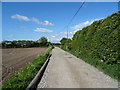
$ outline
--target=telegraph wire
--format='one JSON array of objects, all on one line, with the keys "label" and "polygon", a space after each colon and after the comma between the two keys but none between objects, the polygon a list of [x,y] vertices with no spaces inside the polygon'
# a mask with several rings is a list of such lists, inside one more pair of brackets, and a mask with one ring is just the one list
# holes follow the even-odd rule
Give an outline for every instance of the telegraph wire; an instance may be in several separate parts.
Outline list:
[{"label": "telegraph wire", "polygon": [[67,25],[68,26],[69,26],[75,17],[78,13],[85,3],[85,0],[78,9],[77,11],[71,19]]},{"label": "telegraph wire", "polygon": [[71,23],[75,17],[78,13],[85,3],[85,0],[80,6],[77,11],[74,15],[69,22],[64,28],[66,27],[67,31],[67,40],[68,38],[68,28]]}]

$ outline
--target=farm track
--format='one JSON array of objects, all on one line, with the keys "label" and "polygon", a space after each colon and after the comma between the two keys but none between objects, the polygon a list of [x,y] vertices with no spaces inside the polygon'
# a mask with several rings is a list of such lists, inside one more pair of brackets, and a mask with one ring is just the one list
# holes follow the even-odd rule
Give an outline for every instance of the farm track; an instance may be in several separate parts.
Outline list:
[{"label": "farm track", "polygon": [[11,77],[11,76],[19,71],[24,67],[34,60],[37,56],[38,55],[47,48],[17,48],[15,49],[2,49],[2,81],[3,83]]},{"label": "farm track", "polygon": [[47,67],[40,82],[39,83],[37,89],[39,90],[39,88],[118,88],[118,82],[102,72],[97,69],[89,64],[78,58],[77,58],[71,54],[57,47],[55,47],[52,51],[51,53],[52,55],[49,62]]}]

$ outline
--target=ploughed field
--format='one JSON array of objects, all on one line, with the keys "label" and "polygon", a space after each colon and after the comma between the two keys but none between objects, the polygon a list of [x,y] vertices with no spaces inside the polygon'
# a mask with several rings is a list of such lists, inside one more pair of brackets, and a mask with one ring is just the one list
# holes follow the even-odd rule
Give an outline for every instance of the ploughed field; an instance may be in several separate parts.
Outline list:
[{"label": "ploughed field", "polygon": [[10,78],[11,76],[19,71],[24,67],[34,60],[40,53],[46,49],[47,48],[14,48],[10,49],[2,49],[2,82],[4,82]]}]

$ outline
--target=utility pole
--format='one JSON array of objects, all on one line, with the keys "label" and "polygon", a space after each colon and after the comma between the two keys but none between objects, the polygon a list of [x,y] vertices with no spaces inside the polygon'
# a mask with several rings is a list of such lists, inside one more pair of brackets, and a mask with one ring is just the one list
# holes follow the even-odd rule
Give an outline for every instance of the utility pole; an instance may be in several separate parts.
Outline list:
[{"label": "utility pole", "polygon": [[[66,26],[67,32],[67,44],[68,42],[68,25]],[[68,46],[66,44],[66,50],[68,50]]]},{"label": "utility pole", "polygon": [[67,40],[68,38],[68,25],[66,26],[67,32]]}]

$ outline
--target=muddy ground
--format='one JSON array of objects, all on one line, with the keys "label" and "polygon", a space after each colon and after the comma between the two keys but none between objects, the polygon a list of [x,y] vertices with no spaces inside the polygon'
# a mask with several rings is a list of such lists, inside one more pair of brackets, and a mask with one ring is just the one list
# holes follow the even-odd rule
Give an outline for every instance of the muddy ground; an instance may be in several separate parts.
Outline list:
[{"label": "muddy ground", "polygon": [[24,67],[34,60],[40,53],[46,49],[47,48],[13,48],[15,49],[11,48],[13,49],[2,49],[2,82],[5,82],[7,80],[13,75],[19,71]]}]

